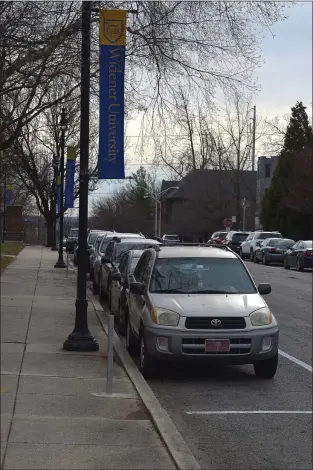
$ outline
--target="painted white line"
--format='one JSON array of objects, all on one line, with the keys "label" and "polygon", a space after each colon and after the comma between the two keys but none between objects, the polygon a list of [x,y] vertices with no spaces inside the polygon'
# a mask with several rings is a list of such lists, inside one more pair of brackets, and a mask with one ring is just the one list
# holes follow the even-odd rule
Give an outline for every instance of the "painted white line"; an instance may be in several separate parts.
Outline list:
[{"label": "painted white line", "polygon": [[254,411],[246,410],[229,410],[229,411],[222,410],[220,411],[187,411],[186,414],[191,415],[210,415],[217,414],[221,415],[236,414],[312,414],[312,411],[292,410],[258,410]]},{"label": "painted white line", "polygon": [[312,366],[311,366],[300,360],[292,356],[287,353],[283,352],[282,350],[278,350],[279,354],[284,357],[295,363],[300,366],[309,371],[312,373]]}]

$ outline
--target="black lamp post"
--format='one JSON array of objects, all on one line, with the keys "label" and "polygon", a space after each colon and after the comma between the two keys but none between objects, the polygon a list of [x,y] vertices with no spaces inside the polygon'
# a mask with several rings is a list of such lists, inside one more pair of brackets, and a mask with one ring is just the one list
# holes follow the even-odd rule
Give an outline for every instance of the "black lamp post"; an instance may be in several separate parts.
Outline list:
[{"label": "black lamp post", "polygon": [[79,248],[78,255],[77,288],[75,326],[73,331],[64,342],[63,349],[69,351],[98,351],[99,345],[89,331],[87,319],[87,313],[88,303],[86,293],[87,255],[88,202],[88,190],[89,176],[88,172],[89,160],[89,112],[90,90],[90,25],[92,6],[92,2],[82,1],[82,35],[81,78],[81,110],[80,133],[80,160],[79,191],[79,231],[78,244]]},{"label": "black lamp post", "polygon": [[62,110],[60,123],[61,133],[61,140],[60,145],[61,149],[60,164],[60,175],[61,179],[60,186],[60,203],[59,226],[59,253],[58,260],[54,266],[56,268],[67,268],[63,258],[63,237],[64,203],[64,161],[65,145],[65,141],[66,119],[65,109],[63,106]]},{"label": "black lamp post", "polygon": [[58,251],[57,245],[56,228],[56,220],[57,210],[56,206],[57,198],[56,190],[57,186],[57,175],[58,171],[57,170],[58,168],[57,159],[56,155],[53,155],[53,195],[52,199],[53,215],[54,220],[53,223],[53,243],[51,249],[51,251]]}]

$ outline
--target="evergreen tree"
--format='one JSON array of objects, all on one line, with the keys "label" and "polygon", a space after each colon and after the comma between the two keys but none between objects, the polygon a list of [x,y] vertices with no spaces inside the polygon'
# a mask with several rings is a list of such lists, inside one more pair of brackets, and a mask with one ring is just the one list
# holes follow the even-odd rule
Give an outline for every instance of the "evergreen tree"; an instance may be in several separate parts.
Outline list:
[{"label": "evergreen tree", "polygon": [[301,213],[286,206],[286,201],[291,182],[290,177],[292,169],[293,158],[296,158],[297,151],[301,150],[308,146],[311,147],[313,138],[312,129],[309,122],[305,107],[302,102],[297,102],[295,106],[291,108],[291,115],[289,124],[286,131],[283,148],[279,157],[278,163],[273,176],[270,188],[266,192],[262,201],[261,218],[261,222],[265,230],[279,230],[283,236],[296,239],[303,238],[311,238],[311,217],[307,214]]}]

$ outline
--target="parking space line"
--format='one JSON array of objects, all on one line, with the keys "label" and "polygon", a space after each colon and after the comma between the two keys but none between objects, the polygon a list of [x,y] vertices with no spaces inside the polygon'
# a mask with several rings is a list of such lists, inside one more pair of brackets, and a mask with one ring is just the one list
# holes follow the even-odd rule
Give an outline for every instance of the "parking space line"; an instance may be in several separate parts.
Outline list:
[{"label": "parking space line", "polygon": [[312,366],[311,366],[300,360],[292,356],[287,353],[283,352],[282,350],[278,350],[279,354],[284,357],[295,363],[300,366],[309,371],[312,373]]},{"label": "parking space line", "polygon": [[187,411],[186,414],[191,415],[212,415],[214,414],[218,415],[239,414],[303,414],[307,415],[308,414],[312,414],[312,411],[300,410],[257,410],[253,411],[249,410],[221,410],[219,411]]}]

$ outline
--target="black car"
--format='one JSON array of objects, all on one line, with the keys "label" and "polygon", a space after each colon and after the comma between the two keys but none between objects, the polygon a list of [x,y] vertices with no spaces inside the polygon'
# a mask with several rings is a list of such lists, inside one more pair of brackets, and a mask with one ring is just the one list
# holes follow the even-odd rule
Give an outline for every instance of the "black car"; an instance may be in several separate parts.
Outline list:
[{"label": "black car", "polygon": [[230,231],[227,235],[225,239],[222,243],[222,244],[226,245],[235,252],[239,254],[240,250],[240,246],[242,242],[246,240],[246,239],[250,233],[250,232]]},{"label": "black car", "polygon": [[116,236],[108,244],[104,255],[101,260],[100,275],[100,283],[99,290],[101,301],[108,295],[110,289],[111,277],[112,274],[119,271],[118,267],[123,255],[130,250],[138,250],[161,244],[157,241],[152,239],[138,238],[124,238]]},{"label": "black car", "polygon": [[284,263],[284,256],[288,249],[289,249],[294,245],[295,241],[291,239],[277,238],[266,238],[261,244],[261,245],[256,247],[254,254],[254,261],[257,265],[260,261],[265,265],[272,263]]},{"label": "black car", "polygon": [[66,251],[67,252],[71,254],[74,253],[75,250],[78,245],[78,237],[79,229],[77,228],[73,229],[71,229],[69,234],[67,238],[66,239],[66,243],[65,247]]},{"label": "black car", "polygon": [[[87,243],[88,261],[87,272],[89,273],[90,270],[89,257],[92,252],[94,245],[95,242],[98,236],[105,233],[104,231],[96,230],[90,230],[87,237]],[[78,244],[74,249],[74,256],[73,261],[74,265],[77,265],[78,259],[78,248],[79,250]]]},{"label": "black car", "polygon": [[311,270],[313,266],[312,257],[312,241],[305,241],[301,240],[296,243],[285,253],[284,260],[284,268],[286,269],[295,268],[299,271],[303,271],[304,269],[311,268]]},{"label": "black car", "polygon": [[124,254],[119,265],[117,272],[111,275],[111,282],[109,294],[109,308],[112,314],[114,314],[117,326],[120,334],[125,335],[126,331],[126,323],[125,314],[127,306],[130,282],[130,278],[142,254],[143,250],[131,250]]}]

